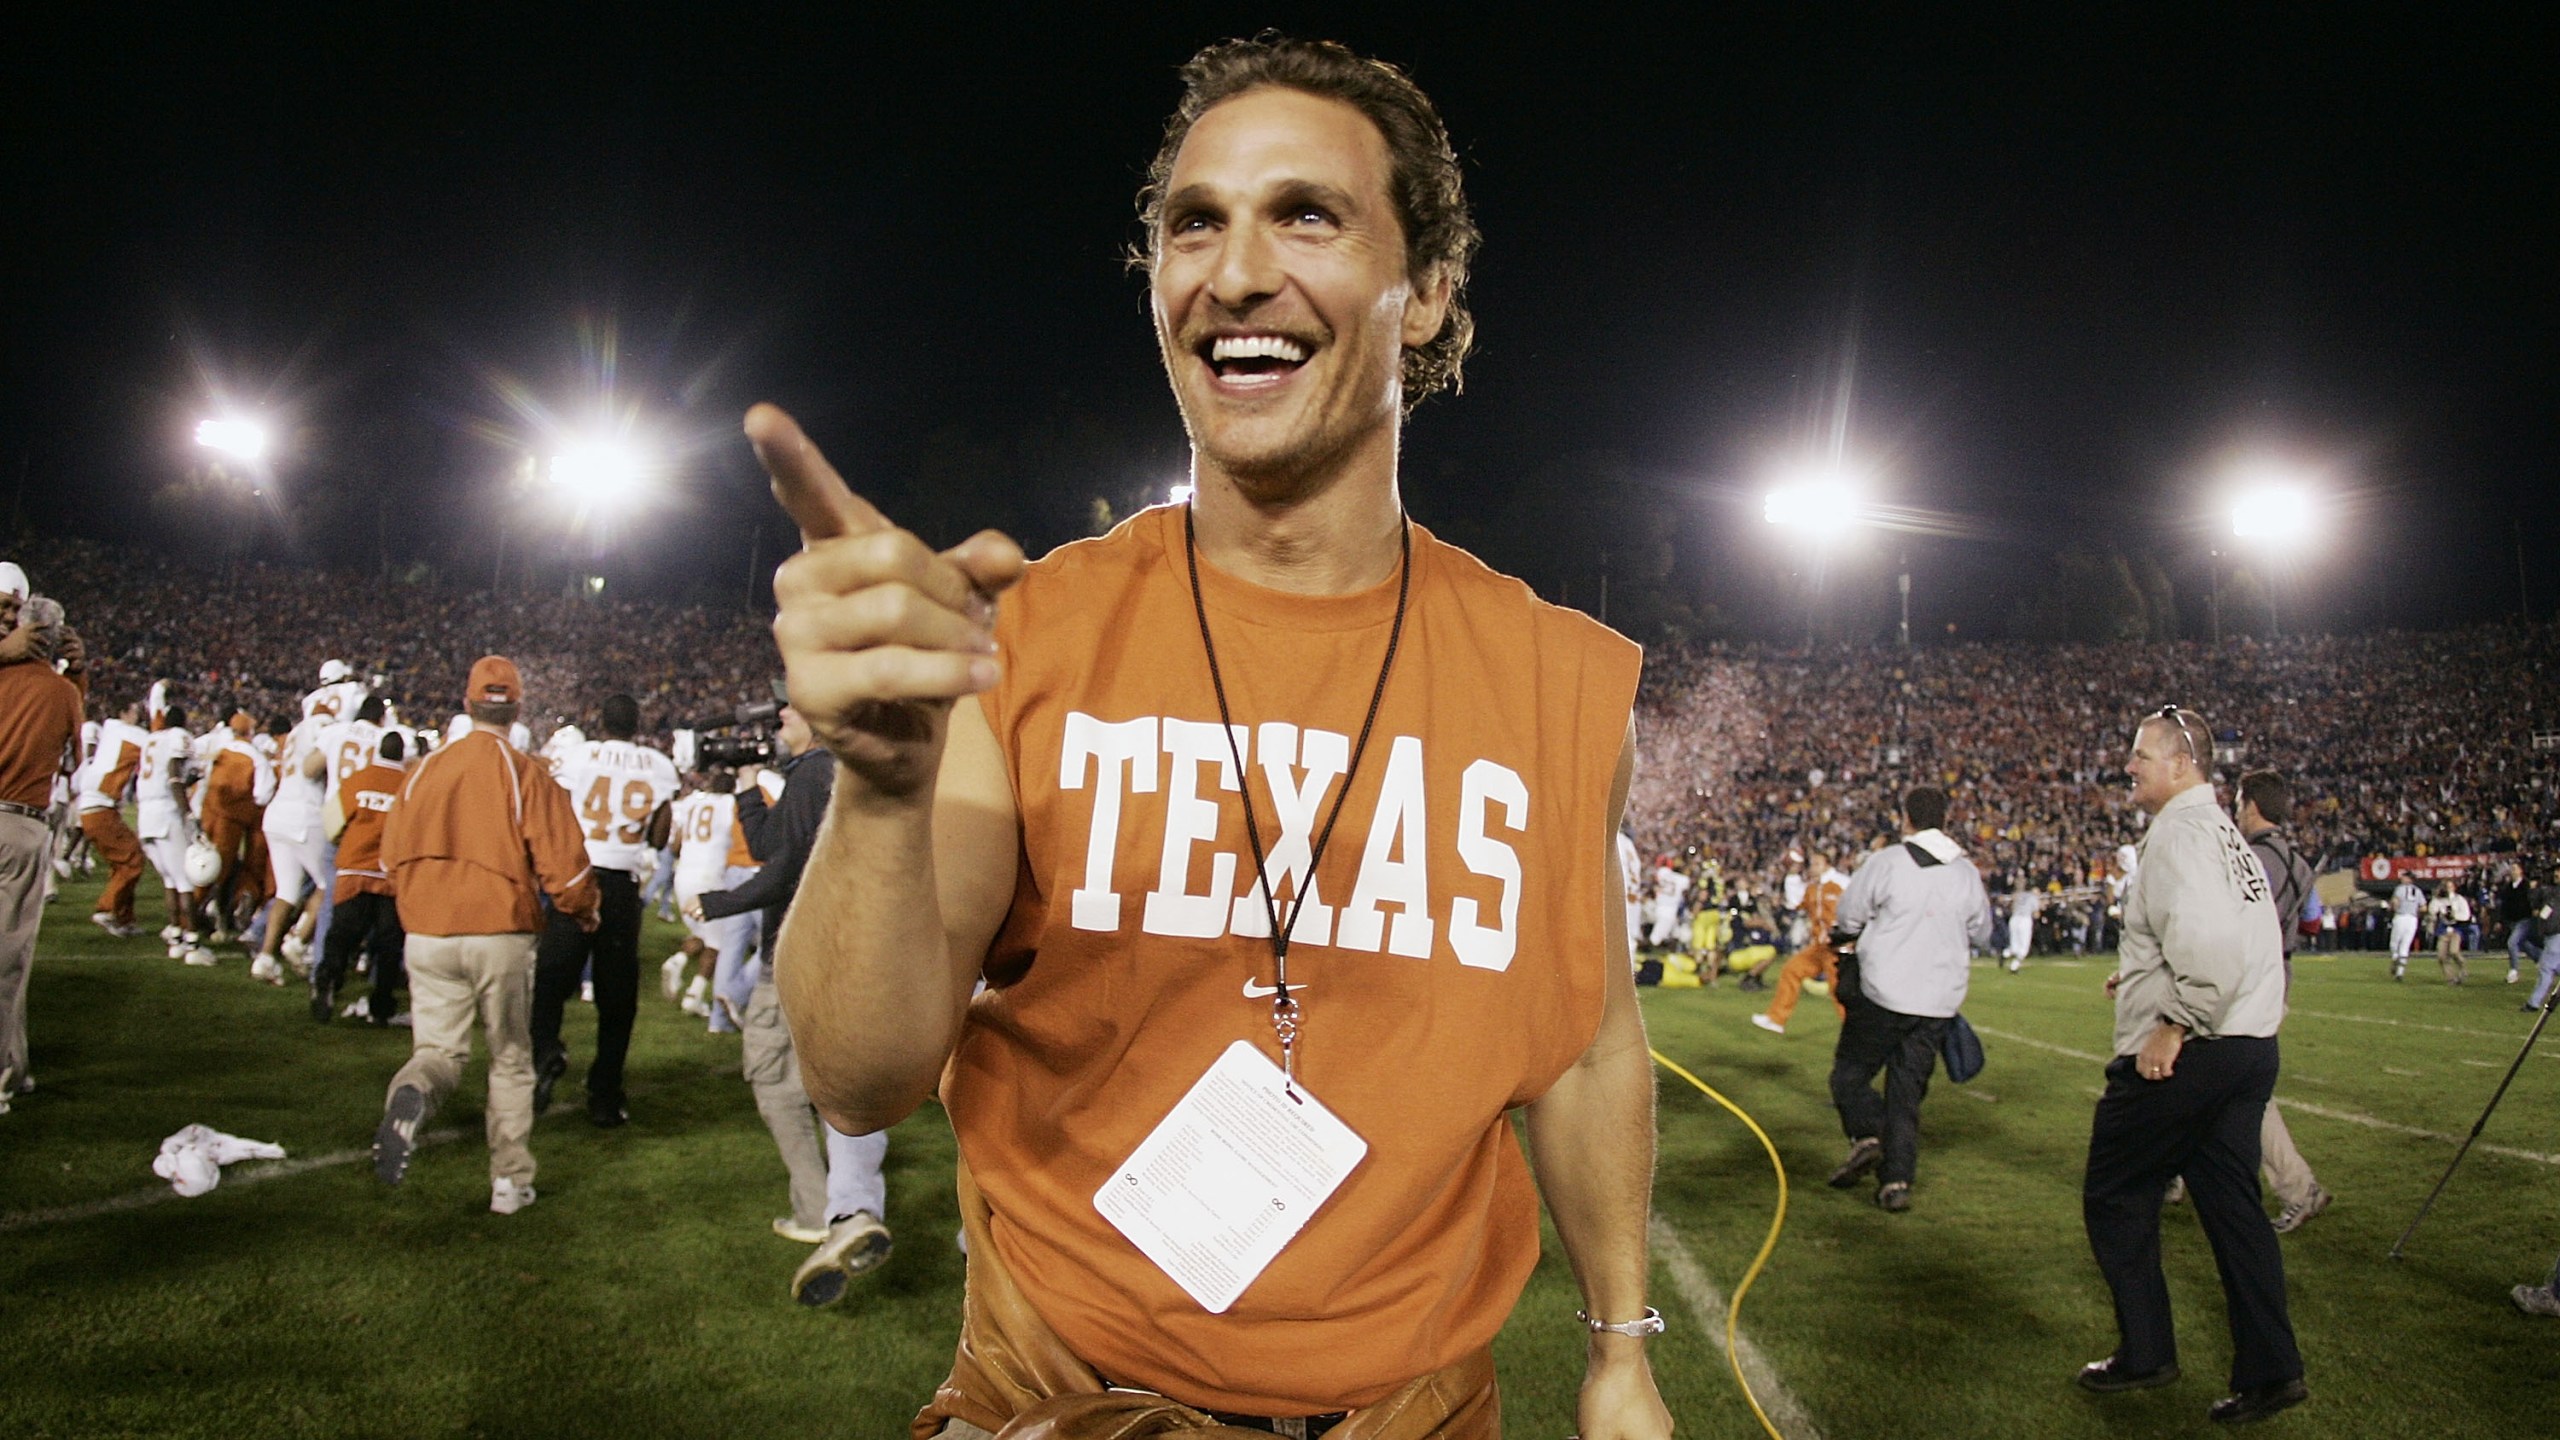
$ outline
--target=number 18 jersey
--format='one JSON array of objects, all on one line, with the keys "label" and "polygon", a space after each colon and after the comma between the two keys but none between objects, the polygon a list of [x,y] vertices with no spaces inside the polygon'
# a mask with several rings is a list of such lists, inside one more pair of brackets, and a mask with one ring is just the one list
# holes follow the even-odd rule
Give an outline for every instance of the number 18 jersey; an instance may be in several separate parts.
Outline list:
[{"label": "number 18 jersey", "polygon": [[590,863],[600,869],[636,871],[649,850],[646,837],[651,816],[675,797],[680,783],[672,761],[662,752],[629,740],[591,741],[573,748],[558,769],[558,779],[568,792],[581,827]]}]

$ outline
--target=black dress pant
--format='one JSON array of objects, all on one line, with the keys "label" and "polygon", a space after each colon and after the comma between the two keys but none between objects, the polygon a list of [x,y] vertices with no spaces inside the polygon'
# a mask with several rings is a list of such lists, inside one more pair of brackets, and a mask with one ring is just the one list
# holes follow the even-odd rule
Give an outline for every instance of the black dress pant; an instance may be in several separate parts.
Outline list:
[{"label": "black dress pant", "polygon": [[2162,1194],[2173,1177],[2184,1175],[2192,1207],[2212,1249],[2226,1298],[2233,1348],[2232,1389],[2254,1389],[2297,1379],[2305,1373],[2289,1318],[2280,1245],[2262,1206],[2259,1177],[2261,1122],[2278,1073],[2278,1044],[2272,1036],[2189,1040],[2165,1080],[2143,1080],[2130,1057],[2116,1057],[2106,1068],[2107,1086],[2095,1112],[2084,1180],[2084,1220],[2093,1254],[2111,1290],[2121,1339],[2116,1356],[2122,1368],[2139,1374],[2176,1362],[2176,1340],[2160,1255]]},{"label": "black dress pant", "polygon": [[597,1027],[596,1052],[585,1079],[590,1107],[618,1106],[625,1100],[624,1065],[637,1008],[639,983],[638,947],[642,909],[635,877],[627,871],[596,869],[592,873],[601,893],[599,924],[593,932],[583,931],[572,918],[555,910],[549,915],[538,944],[530,1029],[537,1066],[566,1051],[560,1033],[566,1003],[578,992],[582,973],[592,969]]},{"label": "black dress pant", "polygon": [[397,993],[405,987],[403,952],[405,937],[393,896],[359,892],[335,904],[324,942],[323,955],[313,977],[313,990],[332,993],[343,984],[358,953],[365,955],[370,988],[367,1013],[375,1025],[387,1025],[397,1012]]},{"label": "black dress pant", "polygon": [[[1911,1183],[1916,1176],[1919,1114],[1949,1021],[1945,1018],[1914,1016],[1887,1009],[1866,997],[1859,983],[1857,956],[1842,957],[1834,990],[1847,1012],[1837,1039],[1829,1086],[1847,1139],[1878,1137],[1883,1145],[1879,1183]],[[1887,1078],[1880,1098],[1872,1083],[1881,1068]]]}]

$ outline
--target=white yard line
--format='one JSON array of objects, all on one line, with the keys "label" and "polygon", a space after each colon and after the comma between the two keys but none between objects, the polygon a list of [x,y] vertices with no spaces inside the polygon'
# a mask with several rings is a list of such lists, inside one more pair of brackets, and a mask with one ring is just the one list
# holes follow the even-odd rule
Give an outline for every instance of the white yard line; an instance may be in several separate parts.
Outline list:
[{"label": "white yard line", "polygon": [[[166,1184],[80,1204],[0,1215],[0,1234],[144,1208],[182,1198]],[[246,1164],[226,1169],[216,1193],[321,1169],[370,1160],[370,1146],[304,1158]],[[449,1141],[465,1133],[456,1129],[439,1129],[418,1136],[418,1148]]]},{"label": "white yard line", "polygon": [[[2312,1103],[2288,1095],[2277,1097],[2287,1113],[2298,1112],[2378,1130],[2459,1145],[2462,1137],[2385,1120],[2359,1112],[2337,1109]],[[2105,1057],[2026,1036],[1975,1025],[1978,1033],[2083,1061],[2104,1064]],[[2483,1142],[2475,1147],[2485,1152],[2548,1165],[2560,1166],[2560,1155]]]},{"label": "white yard line", "polygon": [[[2421,1030],[2482,1038],[2512,1041],[2519,1037],[2511,1033],[2486,1031],[2472,1028],[2445,1026],[2392,1018],[2363,1016],[2295,1008],[2289,1010],[2289,1014],[2319,1019]],[[2560,1052],[2543,1052],[2547,1058],[2560,1058]]]},{"label": "white yard line", "polygon": [[[1728,1305],[1721,1291],[1707,1275],[1674,1227],[1657,1214],[1649,1226],[1653,1249],[1671,1275],[1675,1286],[1697,1325],[1721,1351]],[[1771,1421],[1788,1440],[1823,1440],[1823,1434],[1798,1397],[1788,1388],[1746,1332],[1737,1330],[1735,1352],[1748,1385]]]}]

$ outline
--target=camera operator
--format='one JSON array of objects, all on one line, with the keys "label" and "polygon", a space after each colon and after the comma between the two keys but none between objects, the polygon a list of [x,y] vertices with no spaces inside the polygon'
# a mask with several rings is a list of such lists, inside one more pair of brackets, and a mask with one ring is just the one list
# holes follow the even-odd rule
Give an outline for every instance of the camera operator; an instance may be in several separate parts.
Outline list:
[{"label": "camera operator", "polygon": [[26,1028],[28,983],[50,870],[53,833],[47,819],[55,777],[62,773],[83,719],[86,659],[78,635],[62,623],[61,606],[42,597],[29,598],[26,577],[14,563],[0,563],[0,662],[0,1113],[6,1112],[13,1097],[32,1089]]},{"label": "camera operator", "polygon": [[687,916],[699,922],[762,909],[761,968],[743,1019],[743,1071],[790,1174],[795,1216],[808,1213],[804,1201],[825,1192],[826,1235],[792,1277],[791,1294],[803,1305],[822,1306],[843,1298],[851,1279],[886,1260],[892,1241],[884,1222],[886,1131],[851,1137],[824,1126],[824,1148],[817,1139],[822,1123],[804,1088],[772,973],[773,947],[830,801],[836,766],[796,708],[780,709],[777,739],[784,781],[779,801],[767,806],[753,766],[741,766],[737,787],[738,822],[761,869],[736,888],[704,892],[687,905]]}]

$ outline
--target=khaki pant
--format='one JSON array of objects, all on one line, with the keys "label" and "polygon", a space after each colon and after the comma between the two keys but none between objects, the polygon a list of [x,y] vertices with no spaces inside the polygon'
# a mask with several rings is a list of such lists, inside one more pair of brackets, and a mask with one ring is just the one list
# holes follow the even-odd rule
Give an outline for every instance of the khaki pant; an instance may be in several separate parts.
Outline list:
[{"label": "khaki pant", "polygon": [[2270,1189],[2284,1208],[2308,1203],[2317,1186],[2314,1174],[2295,1146],[2276,1103],[2271,1099],[2264,1109],[2261,1130],[2261,1163]]},{"label": "khaki pant", "polygon": [[742,1021],[742,1070],[788,1171],[794,1222],[811,1228],[824,1226],[829,1218],[827,1153],[818,1136],[818,1118],[802,1083],[791,1038],[780,1006],[776,984],[767,977],[754,986]]},{"label": "khaki pant", "polygon": [[51,829],[41,820],[13,813],[0,813],[0,1107],[5,1107],[10,1094],[31,1088],[26,1022],[28,989],[38,930],[44,914],[46,881],[50,878]]},{"label": "khaki pant", "polygon": [[472,1052],[472,1028],[475,1018],[488,1035],[490,1058],[485,1114],[491,1177],[530,1186],[536,1171],[528,1142],[533,1123],[534,1073],[529,1025],[536,945],[533,933],[462,936],[411,935],[406,936],[404,955],[411,995],[413,1055],[391,1082],[391,1091],[413,1086],[426,1096],[428,1115],[457,1088]]}]

